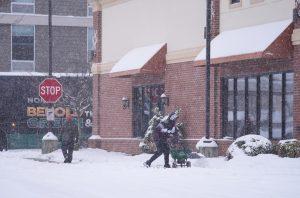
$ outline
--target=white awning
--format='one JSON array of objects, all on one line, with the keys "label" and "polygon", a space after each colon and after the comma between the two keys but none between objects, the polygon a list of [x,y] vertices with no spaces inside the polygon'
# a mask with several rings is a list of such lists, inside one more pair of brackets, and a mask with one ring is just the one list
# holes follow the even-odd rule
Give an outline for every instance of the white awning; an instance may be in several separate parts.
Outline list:
[{"label": "white awning", "polygon": [[[291,25],[292,21],[290,20],[285,20],[277,22],[254,26],[233,30],[223,32],[213,39],[211,43],[211,55],[212,63],[216,64],[229,61],[235,61],[249,58],[251,57],[256,58],[262,58],[263,53],[267,50],[282,33]],[[199,63],[203,63],[206,59],[206,49],[204,48],[196,58],[195,61]]]},{"label": "white awning", "polygon": [[[158,72],[157,69],[158,68],[162,67],[162,64],[165,64],[166,49],[166,45],[167,44],[163,43],[162,44],[158,44],[136,48],[130,51],[120,60],[115,64],[110,72],[110,76],[115,77],[132,75],[142,73],[154,73]],[[155,65],[151,66],[151,62],[155,61]],[[157,60],[152,60],[154,59],[159,59]]]}]

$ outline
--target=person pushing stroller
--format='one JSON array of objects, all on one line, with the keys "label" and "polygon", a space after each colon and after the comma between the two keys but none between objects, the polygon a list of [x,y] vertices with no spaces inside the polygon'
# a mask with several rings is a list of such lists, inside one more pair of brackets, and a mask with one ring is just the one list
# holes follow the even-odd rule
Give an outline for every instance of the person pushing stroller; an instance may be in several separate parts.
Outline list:
[{"label": "person pushing stroller", "polygon": [[176,120],[178,117],[177,113],[173,112],[167,118],[162,120],[157,126],[153,134],[153,137],[157,150],[151,158],[144,163],[145,167],[150,167],[152,162],[157,159],[157,158],[163,154],[164,154],[164,167],[166,168],[170,168],[169,160],[170,148],[168,142],[168,138],[176,132]]}]

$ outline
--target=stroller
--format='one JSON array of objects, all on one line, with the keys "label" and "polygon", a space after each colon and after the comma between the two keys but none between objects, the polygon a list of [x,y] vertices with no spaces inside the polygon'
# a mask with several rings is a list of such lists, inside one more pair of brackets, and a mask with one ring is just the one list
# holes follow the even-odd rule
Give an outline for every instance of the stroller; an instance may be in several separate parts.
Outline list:
[{"label": "stroller", "polygon": [[188,161],[189,154],[190,156],[191,151],[187,149],[171,149],[170,154],[171,152],[171,155],[174,160],[172,164],[172,168],[177,168],[179,166],[181,167],[185,166],[187,167],[191,167],[191,163],[192,162]]},{"label": "stroller", "polygon": [[188,159],[191,153],[191,150],[185,148],[184,144],[183,143],[179,138],[179,135],[177,134],[170,138],[168,142],[170,147],[170,152],[171,156],[173,159],[172,168],[177,168],[178,166],[183,167],[191,167],[191,163]]}]

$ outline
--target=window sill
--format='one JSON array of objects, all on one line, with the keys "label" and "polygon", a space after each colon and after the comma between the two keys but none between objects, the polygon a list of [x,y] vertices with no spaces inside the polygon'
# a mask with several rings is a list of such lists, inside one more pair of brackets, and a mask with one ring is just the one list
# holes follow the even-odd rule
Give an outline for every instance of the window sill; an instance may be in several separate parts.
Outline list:
[{"label": "window sill", "polygon": [[250,4],[256,4],[264,2],[264,0],[250,0]]},{"label": "window sill", "polygon": [[230,3],[229,8],[232,9],[241,8],[242,6],[242,2],[238,2],[240,3],[232,3],[234,4]]}]

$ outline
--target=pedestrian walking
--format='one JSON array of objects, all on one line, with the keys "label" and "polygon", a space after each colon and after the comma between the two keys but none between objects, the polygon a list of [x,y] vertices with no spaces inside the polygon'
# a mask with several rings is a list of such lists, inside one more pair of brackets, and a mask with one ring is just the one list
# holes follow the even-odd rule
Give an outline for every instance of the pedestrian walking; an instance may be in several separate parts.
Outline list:
[{"label": "pedestrian walking", "polygon": [[75,125],[71,116],[68,116],[65,124],[62,128],[61,133],[61,147],[64,158],[64,163],[71,163],[73,158],[73,152],[75,143],[78,143],[78,131],[76,123]]},{"label": "pedestrian walking", "polygon": [[0,151],[6,150],[6,152],[8,147],[7,142],[7,136],[4,130],[0,129]]},{"label": "pedestrian walking", "polygon": [[175,126],[178,115],[174,112],[167,117],[167,119],[162,120],[157,126],[154,132],[153,137],[157,150],[151,158],[145,162],[145,166],[150,167],[152,162],[157,159],[157,158],[163,154],[164,154],[164,167],[166,168],[170,168],[169,160],[170,148],[168,144],[168,138],[176,132]]}]

